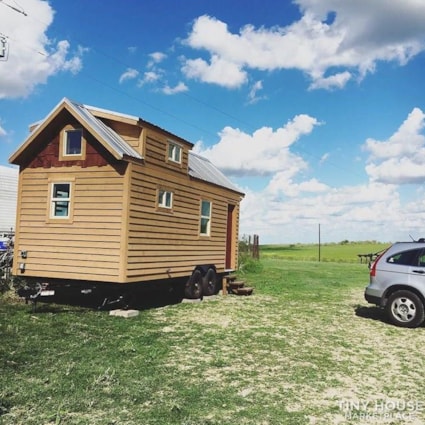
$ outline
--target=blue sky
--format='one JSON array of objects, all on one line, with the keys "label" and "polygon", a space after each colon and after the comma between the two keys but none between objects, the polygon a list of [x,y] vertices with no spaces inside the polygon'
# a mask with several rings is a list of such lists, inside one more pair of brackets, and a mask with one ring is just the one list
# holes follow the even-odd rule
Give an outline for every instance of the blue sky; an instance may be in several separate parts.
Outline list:
[{"label": "blue sky", "polygon": [[261,243],[316,242],[320,223],[322,241],[363,240],[396,241],[425,236],[425,2],[416,0],[260,0],[207,0],[82,1],[0,0],[0,34],[7,39],[7,56],[0,61],[0,165],[7,165],[9,157],[28,135],[28,125],[45,117],[63,97],[94,106],[141,117],[194,143],[196,151],[207,157],[246,193],[241,212],[240,234],[259,234]]}]

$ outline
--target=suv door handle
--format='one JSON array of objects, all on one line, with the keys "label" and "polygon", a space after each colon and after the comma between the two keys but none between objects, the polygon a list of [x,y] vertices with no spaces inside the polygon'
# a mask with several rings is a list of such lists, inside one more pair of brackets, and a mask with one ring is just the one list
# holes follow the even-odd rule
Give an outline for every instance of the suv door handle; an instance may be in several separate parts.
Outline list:
[{"label": "suv door handle", "polygon": [[413,270],[414,273],[423,274],[425,273],[425,271],[423,270]]}]

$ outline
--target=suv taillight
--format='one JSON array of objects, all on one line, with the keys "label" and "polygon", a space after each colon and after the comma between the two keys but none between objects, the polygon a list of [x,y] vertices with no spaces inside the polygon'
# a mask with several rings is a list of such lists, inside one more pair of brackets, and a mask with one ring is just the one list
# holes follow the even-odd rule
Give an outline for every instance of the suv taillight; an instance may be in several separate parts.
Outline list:
[{"label": "suv taillight", "polygon": [[376,267],[378,263],[378,262],[382,257],[388,249],[386,249],[379,255],[378,256],[374,261],[371,266],[370,271],[370,277],[375,277],[376,273]]}]

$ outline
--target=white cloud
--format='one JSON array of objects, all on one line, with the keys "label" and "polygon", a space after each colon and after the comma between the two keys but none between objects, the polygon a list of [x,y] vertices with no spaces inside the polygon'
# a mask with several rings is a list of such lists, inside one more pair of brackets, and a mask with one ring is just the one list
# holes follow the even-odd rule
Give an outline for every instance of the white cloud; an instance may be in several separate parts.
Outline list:
[{"label": "white cloud", "polygon": [[1,125],[0,127],[0,138],[6,137],[7,135],[6,129],[5,131],[4,128],[3,129]]},{"label": "white cloud", "polygon": [[276,130],[269,127],[263,127],[250,134],[245,133],[238,129],[226,127],[220,132],[220,141],[215,145],[204,150],[200,145],[196,145],[196,150],[216,164],[226,172],[236,175],[269,175],[281,170],[294,169],[294,174],[299,170],[306,168],[306,164],[302,158],[290,152],[289,147],[302,136],[311,133],[315,126],[319,125],[318,119],[305,115],[297,115],[284,126]]},{"label": "white cloud", "polygon": [[[300,184],[301,187],[311,185],[312,190],[310,194],[298,192],[297,196],[292,196],[286,199],[276,199],[274,192],[268,189],[261,192],[255,192],[247,189],[245,198],[241,205],[241,234],[249,234],[256,233],[260,235],[262,243],[283,243],[312,242],[317,241],[318,224],[322,226],[322,241],[334,242],[344,240],[359,240],[374,239],[384,241],[383,235],[393,241],[407,236],[412,230],[413,218],[418,216],[418,212],[412,212],[412,223],[400,219],[405,213],[400,204],[399,196],[394,186],[375,183],[350,187],[335,188],[329,187],[314,180]],[[286,184],[283,178],[282,185]]]},{"label": "white cloud", "polygon": [[161,52],[153,52],[155,53],[151,53],[149,56],[151,59],[148,64],[148,68],[152,67],[156,64],[160,63],[161,62],[167,58],[167,55]]},{"label": "white cloud", "polygon": [[20,0],[21,4],[28,16],[19,13],[7,7],[2,7],[0,17],[0,24],[1,32],[8,37],[9,49],[8,60],[1,63],[0,72],[0,98],[13,98],[24,97],[30,94],[37,85],[46,83],[48,78],[62,71],[76,74],[82,69],[82,56],[86,49],[78,47],[76,52],[71,54],[69,41],[62,40],[55,43],[47,37],[46,33],[48,28],[53,21],[54,12],[48,2],[39,0]]},{"label": "white cloud", "polygon": [[[425,48],[425,3],[417,0],[375,0],[359,0],[355,2],[335,0],[296,0],[302,12],[301,19],[286,27],[258,28],[248,25],[241,28],[238,33],[231,33],[224,22],[206,15],[196,18],[185,42],[190,48],[206,51],[210,56],[208,61],[202,58],[187,59],[182,69],[186,76],[230,88],[236,88],[247,82],[247,74],[250,69],[264,70],[297,69],[307,74],[311,80],[310,89],[322,89],[342,88],[352,79],[363,79],[368,72],[374,72],[379,61],[393,61],[403,65]],[[332,12],[335,18],[328,21],[328,15]]]},{"label": "white cloud", "polygon": [[248,103],[251,104],[257,103],[259,100],[264,99],[264,96],[258,96],[258,92],[263,89],[263,86],[262,81],[256,81],[252,86],[248,95]]},{"label": "white cloud", "polygon": [[161,90],[164,94],[168,95],[172,95],[188,91],[188,87],[182,82],[180,82],[174,87],[166,86]]},{"label": "white cloud", "polygon": [[414,108],[394,134],[390,136],[388,140],[380,141],[370,138],[368,138],[362,148],[370,154],[369,162],[366,166],[366,171],[372,181],[396,184],[417,183],[421,183],[425,182],[425,137],[423,133],[425,125],[425,114],[420,108]]},{"label": "white cloud", "polygon": [[119,81],[120,84],[128,80],[131,80],[137,78],[139,75],[139,71],[133,68],[127,68],[127,70],[120,76]]},{"label": "white cloud", "polygon": [[182,68],[182,72],[186,75],[187,78],[197,79],[208,83],[212,83],[229,88],[236,88],[247,82],[247,73],[241,69],[241,66],[234,62],[221,57],[217,55],[212,55],[210,64],[204,60],[199,58],[194,60],[186,60],[186,61]]}]

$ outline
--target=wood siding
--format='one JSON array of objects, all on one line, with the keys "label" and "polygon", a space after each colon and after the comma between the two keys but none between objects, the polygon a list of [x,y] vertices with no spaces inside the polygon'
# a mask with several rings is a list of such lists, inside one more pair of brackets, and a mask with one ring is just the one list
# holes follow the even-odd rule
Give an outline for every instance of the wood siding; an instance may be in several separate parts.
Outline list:
[{"label": "wood siding", "polygon": [[[138,165],[132,164],[132,171],[130,199],[128,246],[127,281],[135,281],[187,276],[191,274],[196,265],[214,264],[220,273],[225,270],[228,203],[236,206],[235,217],[238,213],[239,195],[207,183],[195,181],[163,166],[151,165]],[[200,212],[201,200],[212,201],[211,236],[200,236]],[[159,186],[173,192],[173,210],[167,211],[157,207],[157,192]],[[237,244],[233,244],[233,263],[236,267]],[[233,238],[237,241],[237,226],[235,226]]]},{"label": "wood siding", "polygon": [[[123,216],[123,198],[125,177],[117,173],[116,169],[110,166],[86,168],[76,166],[67,168],[52,168],[48,170],[27,168],[21,172],[19,186],[20,199],[17,226],[17,235],[14,265],[14,271],[16,275],[65,279],[92,280],[111,282],[119,281],[121,261],[122,245],[121,233]],[[50,207],[49,190],[49,182],[53,179],[65,182],[73,180],[73,215],[72,222],[64,223],[60,220],[48,220]],[[19,270],[20,262],[25,262],[25,271],[23,275]],[[27,258],[22,260],[18,254],[22,251],[27,251]]]}]

